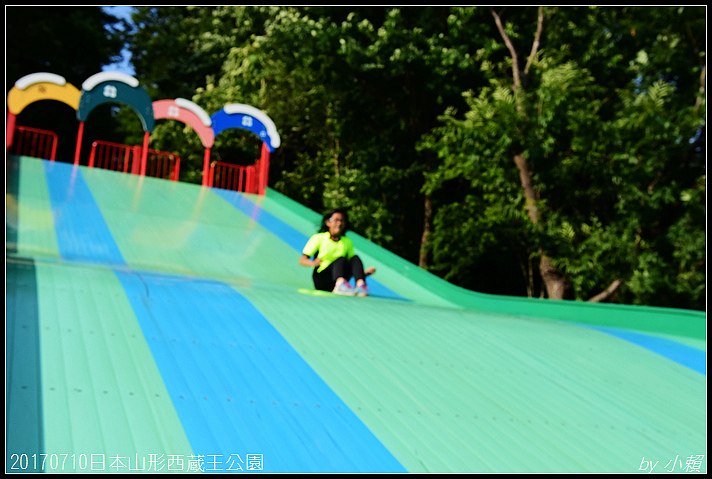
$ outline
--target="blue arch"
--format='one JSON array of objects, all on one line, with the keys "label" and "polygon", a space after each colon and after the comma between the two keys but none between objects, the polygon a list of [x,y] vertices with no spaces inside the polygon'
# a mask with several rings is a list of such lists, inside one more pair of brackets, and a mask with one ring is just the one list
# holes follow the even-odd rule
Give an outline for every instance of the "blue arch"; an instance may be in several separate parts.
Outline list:
[{"label": "blue arch", "polygon": [[233,104],[225,106],[222,110],[215,113],[211,116],[212,126],[215,136],[228,129],[235,128],[250,131],[259,137],[267,146],[272,153],[280,144],[280,139],[273,122],[266,114],[255,108],[247,105]]}]

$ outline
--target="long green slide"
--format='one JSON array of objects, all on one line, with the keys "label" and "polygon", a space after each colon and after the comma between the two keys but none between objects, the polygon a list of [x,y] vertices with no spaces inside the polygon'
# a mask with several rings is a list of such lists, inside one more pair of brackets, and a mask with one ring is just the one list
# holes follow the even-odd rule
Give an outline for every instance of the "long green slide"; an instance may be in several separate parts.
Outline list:
[{"label": "long green slide", "polygon": [[6,472],[88,473],[245,472],[308,473],[531,472],[706,472],[707,405],[705,312],[494,296],[458,289],[350,231],[359,256],[378,271],[370,280],[371,297],[344,297],[313,292],[310,269],[299,265],[300,250],[317,227],[320,215],[270,189],[259,196],[24,157],[8,157],[6,185]]}]

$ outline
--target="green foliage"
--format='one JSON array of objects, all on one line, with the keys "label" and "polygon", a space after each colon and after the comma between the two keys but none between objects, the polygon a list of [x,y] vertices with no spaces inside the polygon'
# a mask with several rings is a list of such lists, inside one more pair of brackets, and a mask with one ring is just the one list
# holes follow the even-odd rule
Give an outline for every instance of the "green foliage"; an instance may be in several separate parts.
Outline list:
[{"label": "green foliage", "polygon": [[[480,266],[506,246],[509,256],[518,259],[523,277],[531,275],[530,263],[542,248],[568,280],[571,297],[582,301],[598,293],[616,279],[623,281],[615,300],[628,303],[704,308],[704,167],[693,140],[704,123],[696,113],[694,83],[697,50],[691,25],[700,23],[688,16],[683,29],[673,33],[663,16],[637,10],[572,9],[548,14],[552,25],[565,23],[570,28],[546,32],[544,45],[560,36],[561,48],[543,48],[539,52],[526,79],[526,89],[515,96],[508,87],[506,58],[499,59],[495,48],[479,53],[491,83],[477,94],[467,93],[468,107],[463,116],[450,109],[443,119],[444,125],[422,140],[421,147],[436,152],[442,163],[426,176],[425,193],[434,195],[441,204],[430,243],[437,270],[446,272],[448,279],[470,285],[478,275],[498,276]],[[525,156],[533,172],[541,218],[541,230],[532,230],[524,215],[524,203],[512,159],[518,152]],[[667,33],[656,36],[646,48],[611,27],[624,25],[630,37],[638,29],[653,27],[652,21]],[[534,20],[518,29],[511,21],[505,28],[515,42],[524,39]],[[586,52],[577,51],[568,43],[570,35],[594,39]],[[683,64],[673,79],[667,61]],[[593,71],[584,67],[604,64],[611,68]],[[626,52],[619,49],[627,42],[634,44]],[[669,52],[668,48],[678,49],[677,57]],[[530,281],[529,294],[536,293]],[[507,276],[514,278],[514,266]]]}]

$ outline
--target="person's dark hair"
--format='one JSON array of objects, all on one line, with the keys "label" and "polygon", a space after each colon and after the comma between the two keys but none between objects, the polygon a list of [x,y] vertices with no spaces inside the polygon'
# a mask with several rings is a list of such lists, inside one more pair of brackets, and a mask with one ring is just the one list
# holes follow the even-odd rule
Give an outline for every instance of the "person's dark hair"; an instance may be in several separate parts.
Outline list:
[{"label": "person's dark hair", "polygon": [[347,212],[343,209],[339,208],[335,208],[330,211],[323,216],[321,223],[319,232],[322,233],[328,231],[327,220],[331,218],[335,213],[341,213],[344,219],[343,232],[344,235],[348,230],[350,225],[348,220],[348,216]]}]

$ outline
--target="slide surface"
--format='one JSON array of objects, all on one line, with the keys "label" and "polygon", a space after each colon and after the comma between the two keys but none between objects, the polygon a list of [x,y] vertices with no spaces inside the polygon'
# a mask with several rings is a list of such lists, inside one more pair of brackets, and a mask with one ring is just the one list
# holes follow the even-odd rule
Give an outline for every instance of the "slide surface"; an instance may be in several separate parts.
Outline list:
[{"label": "slide surface", "polygon": [[378,268],[368,284],[374,296],[363,298],[312,294],[311,270],[298,264],[301,248],[316,230],[320,216],[272,190],[262,197],[24,157],[9,157],[6,188],[6,472],[253,472],[706,472],[706,315],[693,311],[490,296],[456,288],[353,233],[349,233],[365,265]]}]

